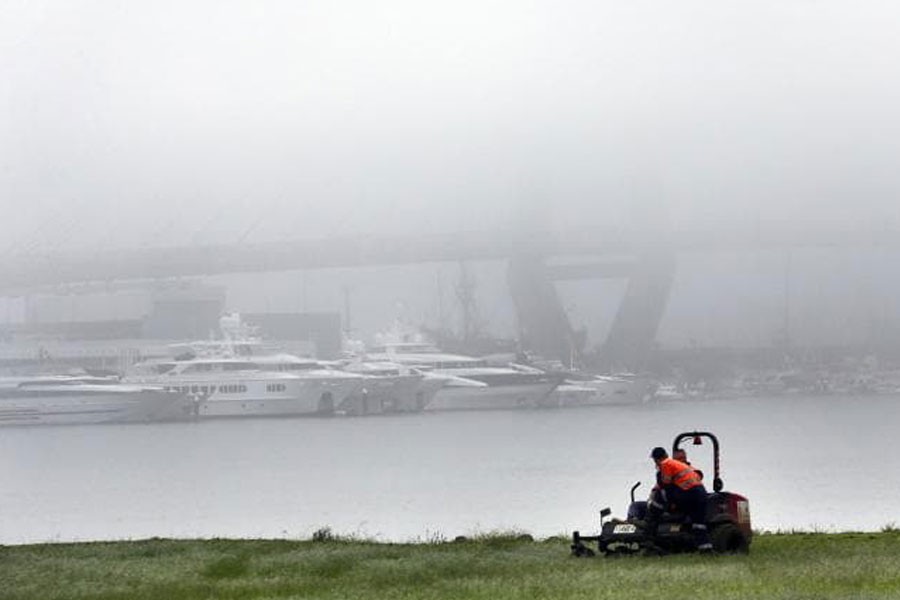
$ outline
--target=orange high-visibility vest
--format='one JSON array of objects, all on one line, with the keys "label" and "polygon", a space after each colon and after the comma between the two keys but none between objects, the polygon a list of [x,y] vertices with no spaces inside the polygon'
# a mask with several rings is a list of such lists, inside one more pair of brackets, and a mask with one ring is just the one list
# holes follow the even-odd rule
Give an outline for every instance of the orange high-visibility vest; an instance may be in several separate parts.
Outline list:
[{"label": "orange high-visibility vest", "polygon": [[689,465],[671,458],[667,458],[659,463],[660,481],[663,486],[668,485],[675,485],[683,490],[688,490],[703,484],[701,478],[697,472]]}]

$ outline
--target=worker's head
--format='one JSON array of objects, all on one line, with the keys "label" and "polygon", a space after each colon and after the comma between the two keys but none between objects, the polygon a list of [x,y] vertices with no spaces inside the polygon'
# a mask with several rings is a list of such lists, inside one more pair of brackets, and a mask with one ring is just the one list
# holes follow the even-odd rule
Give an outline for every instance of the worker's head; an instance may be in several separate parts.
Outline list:
[{"label": "worker's head", "polygon": [[683,462],[687,462],[687,455],[685,450],[681,448],[677,448],[673,453],[672,458],[678,461]]},{"label": "worker's head", "polygon": [[664,459],[668,458],[668,454],[664,448],[660,447],[655,447],[652,451],[650,456],[657,464]]}]

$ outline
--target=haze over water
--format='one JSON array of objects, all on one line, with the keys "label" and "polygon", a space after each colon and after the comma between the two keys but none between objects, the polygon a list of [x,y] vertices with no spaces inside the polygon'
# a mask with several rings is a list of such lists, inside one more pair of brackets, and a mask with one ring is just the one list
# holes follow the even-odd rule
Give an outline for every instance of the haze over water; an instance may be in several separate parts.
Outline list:
[{"label": "haze over water", "polygon": [[[0,543],[176,537],[307,538],[319,528],[386,541],[430,540],[501,530],[521,530],[540,537],[594,529],[599,507],[609,505],[615,515],[624,515],[630,484],[642,479],[639,498],[648,493],[654,470],[647,456],[653,445],[670,445],[675,433],[697,429],[713,431],[721,439],[724,488],[749,496],[755,530],[874,530],[900,522],[896,499],[900,486],[899,470],[884,467],[893,453],[900,406],[895,396],[843,397],[760,398],[644,406],[539,411],[429,414],[350,419],[248,419],[153,425],[4,428],[0,434]],[[693,463],[712,474],[709,445],[687,448]]]}]

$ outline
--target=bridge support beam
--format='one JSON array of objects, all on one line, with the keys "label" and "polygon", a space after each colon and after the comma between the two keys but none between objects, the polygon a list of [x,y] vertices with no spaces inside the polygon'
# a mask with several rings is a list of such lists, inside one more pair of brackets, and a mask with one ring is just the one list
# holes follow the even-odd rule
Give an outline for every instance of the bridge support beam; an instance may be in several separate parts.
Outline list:
[{"label": "bridge support beam", "polygon": [[541,258],[533,256],[518,256],[510,259],[508,271],[508,284],[517,313],[519,325],[519,339],[525,349],[537,353],[541,358],[561,360],[565,365],[579,356],[581,349],[576,343],[570,323],[561,303],[546,266]]},{"label": "bridge support beam", "polygon": [[643,255],[634,265],[625,293],[601,353],[603,366],[610,370],[640,371],[647,367],[655,342],[659,326],[667,305],[676,269],[676,260],[673,252],[659,251]]}]

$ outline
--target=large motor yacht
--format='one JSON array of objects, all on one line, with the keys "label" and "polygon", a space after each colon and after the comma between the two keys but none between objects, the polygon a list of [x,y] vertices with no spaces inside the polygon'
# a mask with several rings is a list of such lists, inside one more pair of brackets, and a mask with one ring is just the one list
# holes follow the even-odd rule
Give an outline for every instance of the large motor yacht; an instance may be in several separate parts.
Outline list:
[{"label": "large motor yacht", "polygon": [[522,365],[490,366],[486,360],[463,355],[443,353],[429,342],[388,342],[372,348],[368,354],[369,360],[385,360],[417,368],[445,379],[445,383],[436,393],[433,400],[426,406],[425,410],[461,410],[534,408],[545,406],[548,395],[558,386],[561,380],[538,369]]},{"label": "large motor yacht", "polygon": [[[421,411],[445,382],[446,378],[430,375],[401,364],[355,360],[343,361],[322,361],[279,352],[267,352],[260,343],[238,342],[233,345],[239,355],[249,357],[263,371],[295,374],[307,378],[318,378],[328,385],[334,400],[334,409],[337,413],[350,416],[358,416],[388,413]],[[340,385],[341,390],[333,389]]]},{"label": "large motor yacht", "polygon": [[285,353],[248,334],[247,329],[241,324],[237,315],[232,314],[226,328],[228,339],[217,341],[195,342],[184,346],[184,351],[204,355],[238,357],[251,361],[263,371],[295,374],[303,377],[324,379],[332,389],[340,385],[340,390],[331,389],[335,413],[351,416],[421,411],[447,379],[426,373],[402,364],[365,361],[359,348],[348,342],[345,359],[338,361],[323,361]]},{"label": "large motor yacht", "polygon": [[326,415],[334,413],[335,407],[362,385],[362,376],[321,368],[314,361],[288,360],[282,357],[243,357],[211,354],[200,355],[190,352],[184,352],[170,360],[155,360],[135,365],[127,377],[129,381],[161,385],[190,394],[195,400],[197,417]]},{"label": "large motor yacht", "polygon": [[152,361],[134,368],[131,377],[141,381],[158,381],[185,390],[196,398],[198,416],[254,416],[331,415],[355,392],[363,386],[363,376],[356,374],[343,372],[314,359],[300,357],[270,348],[257,336],[257,331],[243,322],[238,312],[224,314],[219,320],[221,339],[189,342],[169,346],[174,359],[167,361]]},{"label": "large motor yacht", "polygon": [[193,405],[186,394],[152,386],[121,384],[117,378],[84,376],[40,376],[25,378],[4,378],[0,383],[0,425],[77,424],[146,422],[179,420],[189,418]]}]

